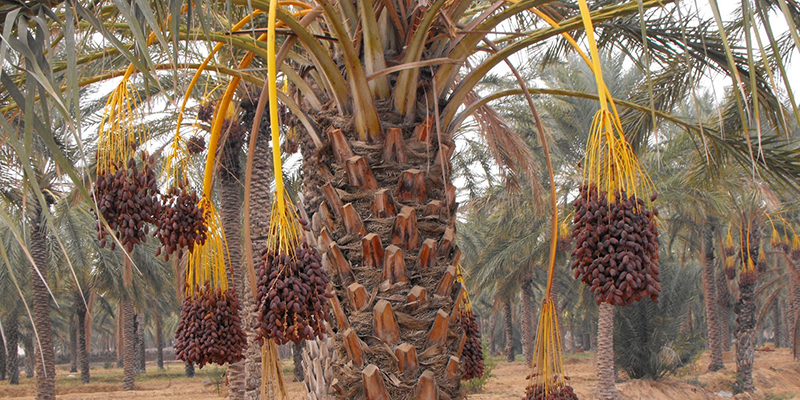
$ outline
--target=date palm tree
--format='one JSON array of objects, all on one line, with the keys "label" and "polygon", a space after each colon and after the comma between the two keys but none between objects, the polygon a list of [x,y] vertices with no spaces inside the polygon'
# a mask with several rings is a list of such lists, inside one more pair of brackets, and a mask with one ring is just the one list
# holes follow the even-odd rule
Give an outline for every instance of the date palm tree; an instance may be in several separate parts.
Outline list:
[{"label": "date palm tree", "polygon": [[[305,198],[312,229],[328,249],[324,257],[333,270],[334,286],[341,308],[334,329],[338,341],[349,336],[350,352],[344,360],[356,359],[355,364],[336,365],[339,397],[407,397],[417,388],[431,388],[446,397],[459,397],[457,348],[446,332],[453,305],[450,267],[460,258],[455,242],[456,199],[450,157],[462,124],[492,101],[511,92],[478,97],[475,86],[494,67],[526,49],[543,48],[555,54],[570,47],[549,40],[564,32],[580,32],[583,23],[575,6],[553,1],[524,0],[515,3],[454,0],[368,2],[319,0],[306,4],[295,1],[276,10],[282,27],[277,60],[290,89],[280,99],[294,115],[288,123],[300,132]],[[51,108],[68,119],[79,119],[79,86],[117,73],[103,73],[77,80],[79,67],[107,57],[132,63],[148,84],[163,87],[156,70],[201,69],[198,64],[178,65],[179,41],[195,43],[221,42],[237,55],[248,52],[261,60],[274,57],[259,38],[229,34],[234,24],[229,18],[267,12],[270,3],[263,0],[235,0],[196,8],[191,2],[183,14],[175,1],[168,7],[154,7],[140,1],[128,8],[105,7],[106,3],[48,2],[24,7],[4,6],[4,27],[33,25],[32,29],[11,32],[15,40],[3,39],[9,63],[29,66],[2,80],[4,104],[25,109],[26,121],[46,121]],[[602,43],[639,55],[645,52],[666,71],[654,87],[675,89],[639,91],[660,94],[650,104],[666,111],[696,83],[694,79],[674,80],[666,74],[685,66],[690,79],[711,67],[738,77],[750,76],[766,119],[779,122],[780,106],[770,84],[755,74],[753,47],[731,51],[723,36],[712,34],[711,24],[684,24],[662,0],[605,2],[594,4],[589,16],[597,24]],[[503,170],[536,181],[533,157],[510,131],[489,123],[481,132]],[[725,135],[671,118],[708,144],[709,151],[732,154],[731,159],[745,164],[754,159],[748,128],[745,135]],[[404,342],[418,352],[422,362],[433,357],[443,360],[413,374],[396,374],[401,383],[383,381],[383,373],[397,372],[389,354],[357,356],[364,348],[391,350]],[[640,147],[650,136],[652,116],[644,96],[640,102],[626,103],[632,110],[625,118],[632,126],[630,140]],[[63,160],[47,123],[26,127],[26,132],[42,137],[74,185],[84,187],[72,164]],[[208,68],[230,77],[234,89],[241,79],[263,85],[263,71],[243,65],[235,70],[213,62]],[[112,45],[111,49],[78,49],[74,27],[103,35]],[[507,25],[535,17],[527,11],[533,6],[553,18],[558,26],[529,24],[518,32],[504,32]],[[779,149],[766,149],[765,158],[771,160],[765,174],[788,170]],[[406,309],[408,293],[424,291],[430,300],[413,309]],[[361,304],[347,294],[360,288],[375,295],[375,303]],[[593,98],[593,93],[544,89],[537,93]],[[44,53],[68,60],[65,64],[51,65]],[[42,93],[36,107],[21,107],[36,98],[37,90]],[[260,26],[253,26],[247,34],[261,36]],[[773,4],[742,13],[746,18]],[[69,29],[54,28],[64,18]],[[180,21],[187,14],[202,21]],[[784,176],[780,182],[791,186],[791,179]],[[154,40],[147,40],[144,32],[152,32]],[[118,34],[127,27],[130,35]],[[51,31],[57,40],[48,41]]]}]

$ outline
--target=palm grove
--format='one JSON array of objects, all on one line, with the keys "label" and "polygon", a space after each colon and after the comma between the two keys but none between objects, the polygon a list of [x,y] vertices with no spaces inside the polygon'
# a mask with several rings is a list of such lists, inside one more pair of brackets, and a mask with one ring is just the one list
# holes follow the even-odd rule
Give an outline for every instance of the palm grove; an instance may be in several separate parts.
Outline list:
[{"label": "palm grove", "polygon": [[[530,363],[545,349],[559,357],[564,336],[586,348],[596,341],[599,398],[614,398],[614,363],[632,377],[659,378],[707,347],[713,371],[723,367],[721,355],[734,336],[738,390],[754,390],[752,370],[757,327],[771,326],[777,343],[800,350],[800,239],[795,233],[800,152],[796,144],[798,112],[787,70],[789,57],[798,50],[800,9],[793,1],[743,0],[728,22],[714,0],[700,10],[678,1],[332,1],[17,2],[2,5],[2,111],[2,309],[5,372],[14,384],[20,369],[16,346],[22,345],[35,373],[37,399],[55,399],[55,349],[67,349],[84,382],[90,381],[89,351],[114,347],[124,369],[123,388],[132,390],[143,367],[145,326],[152,330],[158,349],[176,328],[176,350],[187,366],[226,362],[230,397],[285,396],[274,345],[293,342],[296,350],[322,354],[306,370],[306,387],[316,395],[343,398],[461,398],[461,377],[475,375],[474,320],[480,323],[489,352],[500,341],[513,362],[516,323],[524,359]],[[647,226],[626,249],[633,256],[610,263],[615,254],[598,231],[612,206],[629,225]],[[647,368],[665,344],[649,341],[654,328],[667,331],[678,357],[669,367]],[[565,388],[561,372],[550,382],[533,382],[527,398],[545,398]],[[700,84],[709,76],[724,77],[729,86],[714,98]],[[281,160],[299,152],[299,179],[284,175]],[[536,293],[542,294],[541,316],[559,317],[554,326],[537,324]],[[549,376],[561,366],[534,363],[538,376]],[[654,313],[667,314],[673,323],[653,320]]]}]

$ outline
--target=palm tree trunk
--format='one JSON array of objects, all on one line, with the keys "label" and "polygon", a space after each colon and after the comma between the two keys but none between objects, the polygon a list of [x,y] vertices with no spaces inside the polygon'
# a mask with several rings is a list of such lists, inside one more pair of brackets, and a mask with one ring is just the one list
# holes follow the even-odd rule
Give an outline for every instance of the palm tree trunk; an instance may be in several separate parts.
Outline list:
[{"label": "palm tree trunk", "polygon": [[598,382],[596,390],[596,398],[600,400],[615,400],[617,396],[615,384],[615,372],[613,336],[614,332],[614,310],[612,305],[604,302],[599,305],[598,310],[597,356],[597,370]]},{"label": "palm tree trunk", "polygon": [[146,373],[146,357],[145,334],[144,328],[145,326],[145,313],[140,313],[136,315],[137,322],[136,331],[136,374],[142,374]]},{"label": "palm tree trunk", "polygon": [[[270,137],[262,132],[257,136],[251,171],[252,175],[250,189],[250,214],[249,219],[253,265],[257,267],[262,262],[261,255],[266,247],[271,204],[271,190],[272,172]],[[252,294],[252,288],[248,279],[244,279],[247,293],[242,299],[245,330],[248,340],[248,344],[245,354],[245,384],[246,398],[250,399],[260,393],[261,379],[261,348],[257,340],[257,333],[253,328],[258,318],[258,312]]]},{"label": "palm tree trunk", "polygon": [[134,370],[135,374],[137,375],[141,373],[140,369],[139,358],[139,351],[140,347],[139,338],[139,315],[134,312],[133,323],[134,342],[133,340]]},{"label": "palm tree trunk", "polygon": [[195,371],[194,364],[190,362],[185,362],[184,364],[185,372],[185,376],[189,378],[193,378],[195,375]]},{"label": "palm tree trunk", "polygon": [[732,336],[730,318],[730,314],[732,299],[729,289],[727,279],[725,275],[722,271],[716,271],[716,292],[718,304],[718,313],[719,329],[721,337],[722,349],[724,351],[730,350],[732,343]]},{"label": "palm tree trunk", "polygon": [[489,327],[487,331],[489,352],[491,356],[496,356],[497,352],[496,351],[496,342],[494,333],[496,325],[496,314],[493,309],[490,312],[489,323],[488,321]]},{"label": "palm tree trunk", "polygon": [[302,353],[305,346],[305,341],[301,341],[300,343],[293,344],[292,352],[294,365],[293,371],[295,376],[299,382],[303,382],[305,380],[304,371],[302,363],[303,358]]},{"label": "palm tree trunk", "polygon": [[710,355],[710,363],[708,367],[709,371],[716,371],[724,368],[722,356],[722,348],[721,331],[718,314],[719,303],[716,296],[715,263],[714,245],[713,236],[714,224],[708,223],[706,228],[703,233],[703,241],[701,250],[702,254],[703,267],[702,280],[707,317],[708,331],[708,340]]},{"label": "palm tree trunk", "polygon": [[[87,356],[91,353],[92,339],[92,327],[93,321],[92,314],[96,292],[90,289],[88,298],[86,299],[88,303],[87,308],[85,315],[85,322],[83,327],[84,331],[85,343],[86,341],[85,349]],[[87,359],[87,368],[88,366],[88,357]]]},{"label": "palm tree trunk", "polygon": [[744,284],[740,281],[739,287],[740,291],[740,298],[735,307],[736,317],[736,350],[737,380],[743,386],[739,389],[743,391],[751,391],[755,390],[752,373],[754,356],[755,340],[756,309],[754,289],[756,284]]},{"label": "palm tree trunk", "polygon": [[329,335],[322,339],[310,340],[304,341],[305,345],[301,354],[304,379],[302,381],[306,390],[306,394],[303,400],[329,400],[332,398],[328,394],[328,388],[331,382],[332,376],[332,371],[331,367],[336,357],[335,343],[332,337]]},{"label": "palm tree trunk", "polygon": [[78,357],[80,368],[82,383],[87,384],[90,382],[90,375],[89,364],[86,340],[86,318],[87,310],[80,292],[76,292],[76,306],[78,337],[77,343]]},{"label": "palm tree trunk", "polygon": [[507,362],[514,362],[515,358],[514,350],[513,335],[513,323],[512,319],[513,315],[512,310],[512,305],[510,300],[505,300],[503,305],[504,317],[504,326],[505,338],[506,342],[505,349],[506,358]]},{"label": "palm tree trunk", "polygon": [[33,296],[33,321],[35,325],[41,354],[37,354],[35,358],[36,400],[48,400],[55,399],[55,359],[50,315],[51,299],[46,283],[43,279],[47,279],[48,275],[47,254],[47,230],[41,210],[37,210],[32,226],[31,239],[31,249],[32,256],[38,270],[32,268]]},{"label": "palm tree trunk", "polygon": [[[396,113],[388,112],[385,116],[386,134],[367,143],[359,140],[351,125],[338,125],[344,119],[325,113],[313,115],[320,131],[328,133],[329,145],[317,149],[309,135],[301,135],[303,185],[306,207],[314,234],[319,236],[324,226],[327,252],[323,255],[329,262],[337,308],[341,307],[335,314],[346,317],[358,315],[367,318],[351,325],[343,320],[333,328],[360,340],[349,343],[374,343],[391,348],[404,344],[414,347],[417,355],[432,347],[444,362],[431,364],[404,375],[392,357],[367,357],[363,366],[347,367],[350,356],[334,364],[333,371],[345,392],[339,398],[351,398],[346,392],[363,393],[365,385],[383,395],[388,390],[395,399],[411,397],[421,380],[426,386],[433,376],[441,398],[462,398],[456,337],[444,333],[453,310],[455,263],[460,254],[455,242],[455,214],[458,206],[450,176],[449,150],[456,148],[451,138],[437,135],[434,123],[399,124]],[[411,320],[401,319],[394,312],[407,304],[408,293],[413,290],[420,294],[424,289],[428,299],[414,309],[402,309]],[[346,290],[362,286],[366,293],[378,293],[364,304],[351,303]],[[387,385],[382,376],[397,375],[401,385]],[[344,344],[344,334],[336,335],[337,347]],[[359,329],[363,322],[372,329]],[[420,107],[425,107],[425,100],[420,100]]]},{"label": "palm tree trunk", "polygon": [[791,337],[790,328],[788,324],[788,313],[787,299],[779,299],[780,305],[781,332],[781,335],[783,343],[783,347],[791,348]]},{"label": "palm tree trunk", "polygon": [[772,310],[773,314],[772,317],[773,321],[774,339],[774,344],[775,348],[785,347],[783,333],[783,327],[780,303],[780,299],[776,298],[774,302]]},{"label": "palm tree trunk", "polygon": [[[221,219],[228,246],[229,258],[232,264],[230,269],[227,269],[229,281],[237,292],[239,299],[245,298],[242,270],[241,234],[242,189],[240,160],[241,146],[241,140],[228,138],[221,150],[222,154],[220,160]],[[228,384],[228,395],[233,400],[243,400],[245,395],[245,361],[244,360],[228,365],[226,373]],[[244,316],[240,307],[240,316]]]},{"label": "palm tree trunk", "polygon": [[[127,294],[123,296],[122,304],[123,320],[122,340],[123,360],[123,390],[134,390],[135,370],[136,361],[134,348],[136,339],[136,332],[134,326],[134,309],[133,300]],[[126,257],[124,262],[128,262]]]},{"label": "palm tree trunk", "polygon": [[[70,328],[69,337],[70,368],[69,371],[71,373],[76,373],[78,369],[78,360],[77,353],[78,349],[77,338],[77,323],[75,322],[75,318],[74,316],[70,319],[69,330]],[[77,309],[77,302],[76,307]]]},{"label": "palm tree trunk", "polygon": [[0,335],[0,380],[5,380],[7,373],[7,365],[6,344],[5,339],[3,335]]},{"label": "palm tree trunk", "polygon": [[5,331],[7,354],[7,372],[9,384],[15,385],[19,384],[19,369],[18,346],[18,331],[19,327],[18,322],[19,317],[17,307],[13,307],[3,324]]},{"label": "palm tree trunk", "polygon": [[533,282],[532,278],[525,278],[522,283],[521,293],[522,311],[522,324],[521,329],[522,337],[523,357],[528,365],[531,365],[533,357],[534,339],[534,301]]},{"label": "palm tree trunk", "polygon": [[788,312],[788,321],[790,346],[794,349],[795,359],[800,359],[800,351],[798,351],[798,347],[800,347],[800,327],[798,327],[798,319],[800,319],[800,282],[793,278],[790,288]]},{"label": "palm tree trunk", "polygon": [[26,378],[30,379],[34,377],[34,358],[36,354],[33,340],[32,335],[21,335],[22,342],[25,353],[25,374]]},{"label": "palm tree trunk", "polygon": [[155,337],[157,353],[157,366],[158,370],[164,370],[164,362],[163,351],[164,345],[162,329],[161,320],[160,316],[157,309],[154,303],[153,311],[154,315],[155,331]]},{"label": "palm tree trunk", "polygon": [[124,330],[124,302],[120,301],[118,304],[118,309],[115,332],[115,348],[117,356],[117,368],[123,368],[124,348],[123,332]]}]

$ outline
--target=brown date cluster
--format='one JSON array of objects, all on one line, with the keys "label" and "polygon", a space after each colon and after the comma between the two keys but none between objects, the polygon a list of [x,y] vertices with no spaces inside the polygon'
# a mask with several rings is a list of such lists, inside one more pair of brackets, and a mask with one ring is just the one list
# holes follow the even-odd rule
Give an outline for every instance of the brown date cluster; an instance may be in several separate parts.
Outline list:
[{"label": "brown date cluster", "polygon": [[170,255],[176,252],[179,259],[182,255],[185,248],[190,253],[195,246],[203,245],[207,237],[207,228],[203,210],[198,206],[199,200],[197,192],[187,190],[185,182],[180,182],[177,187],[170,187],[166,195],[162,196],[163,208],[156,221],[156,231],[155,235],[159,240],[161,244],[156,250],[157,257],[163,253],[168,261]]},{"label": "brown date cluster", "polygon": [[[148,156],[146,152],[141,152],[140,156],[143,164],[140,168],[137,164],[135,157],[131,157],[124,165],[112,164],[115,170],[113,174],[106,170],[98,173],[93,190],[93,194],[96,199],[100,213],[128,252],[132,251],[134,246],[146,241],[146,236],[149,232],[149,224],[154,222],[161,210],[158,194],[154,164],[154,158]],[[105,247],[107,243],[106,237],[109,233],[99,220],[96,226],[98,239],[101,247]],[[116,247],[115,242],[111,240],[111,250]]]},{"label": "brown date cluster", "polygon": [[739,278],[740,282],[745,285],[753,285],[757,282],[758,278],[758,272],[754,269],[747,269],[740,272]]},{"label": "brown date cluster", "polygon": [[464,312],[460,318],[460,325],[466,336],[466,339],[461,357],[463,364],[464,372],[462,376],[462,380],[469,380],[475,378],[480,378],[484,372],[484,360],[481,343],[481,335],[478,325],[475,320],[475,315],[471,312]]},{"label": "brown date cluster", "polygon": [[175,336],[176,341],[174,346],[177,358],[185,362],[195,363],[201,368],[206,364],[213,363],[217,364],[234,363],[244,358],[243,352],[246,347],[246,335],[241,326],[238,295],[231,289],[222,292],[219,288],[213,290],[207,281],[205,285],[201,290],[195,292],[193,296],[187,296],[182,303],[180,320]]},{"label": "brown date cluster", "polygon": [[198,107],[197,116],[199,120],[207,123],[212,121],[215,107],[215,102],[204,102]]},{"label": "brown date cluster", "polygon": [[724,273],[727,279],[731,280],[735,279],[736,275],[736,258],[732,256],[725,256],[724,261]]},{"label": "brown date cluster", "polygon": [[768,268],[768,264],[766,258],[766,254],[763,249],[763,247],[759,249],[759,255],[756,262],[755,267],[758,273],[762,273],[766,272]]},{"label": "brown date cluster", "polygon": [[186,145],[187,151],[191,154],[197,154],[201,153],[205,150],[206,144],[205,139],[201,136],[197,135],[189,138]]},{"label": "brown date cluster", "polygon": [[[636,302],[648,296],[655,302],[661,290],[660,281],[658,247],[658,229],[655,222],[657,210],[649,211],[643,201],[635,196],[629,196],[624,192],[616,193],[616,200],[610,201],[605,192],[599,192],[595,186],[588,187],[584,185],[580,190],[580,195],[573,205],[575,212],[572,236],[576,241],[576,247],[572,253],[574,261],[571,267],[575,272],[575,278],[579,279],[590,287],[598,304],[602,302],[623,306]],[[655,200],[655,193],[650,201]]]},{"label": "brown date cluster", "polygon": [[259,268],[258,286],[259,322],[258,330],[261,338],[271,338],[278,344],[284,344],[290,341],[297,343],[306,339],[321,338],[326,331],[324,322],[327,318],[328,310],[327,301],[332,295],[327,289],[329,279],[321,264],[321,258],[319,252],[308,244],[304,238],[295,250],[296,255],[294,259],[284,252],[277,254],[272,251],[265,251],[262,263]]},{"label": "brown date cluster", "polygon": [[539,384],[528,386],[525,396],[522,400],[578,400],[577,396],[574,392],[572,387],[568,385],[563,386],[554,390],[551,389],[550,393],[546,395],[543,385]]}]

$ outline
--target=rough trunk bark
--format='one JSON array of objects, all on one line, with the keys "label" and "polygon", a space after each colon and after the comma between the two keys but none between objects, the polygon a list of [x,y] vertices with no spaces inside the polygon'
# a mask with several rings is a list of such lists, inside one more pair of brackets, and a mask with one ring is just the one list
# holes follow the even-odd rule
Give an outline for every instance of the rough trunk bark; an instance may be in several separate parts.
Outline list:
[{"label": "rough trunk bark", "polygon": [[521,329],[522,337],[523,357],[528,365],[532,364],[534,344],[535,335],[534,318],[534,299],[533,282],[532,278],[525,278],[522,283],[521,293],[522,309],[522,324]]},{"label": "rough trunk bark", "polygon": [[[330,269],[340,315],[355,319],[337,326],[337,347],[343,341],[349,324],[351,343],[375,343],[376,332],[380,332],[380,346],[414,348],[417,355],[437,353],[444,362],[427,364],[401,375],[393,357],[365,354],[364,365],[346,366],[350,356],[345,355],[332,368],[342,390],[336,397],[360,400],[367,389],[372,393],[398,399],[411,397],[418,386],[436,385],[442,398],[461,398],[457,335],[447,335],[458,285],[454,284],[455,267],[461,254],[455,244],[455,218],[457,206],[454,187],[450,182],[450,150],[455,148],[451,137],[437,135],[433,118],[420,124],[403,124],[395,113],[386,112],[384,135],[367,143],[359,140],[352,129],[351,118],[331,118],[330,114],[312,116],[329,143],[317,150],[308,135],[300,135],[303,158],[303,188],[314,234],[321,236],[329,249],[322,257]],[[376,294],[364,304],[351,303],[346,290],[357,282],[368,292]],[[408,296],[424,292],[427,300],[415,303],[415,307],[406,307]],[[382,376],[397,375],[401,384],[387,384]],[[411,318],[397,318],[396,309]],[[429,379],[432,374],[438,378],[432,384]]]},{"label": "rough trunk bark", "polygon": [[6,349],[7,345],[5,341],[5,337],[2,335],[0,335],[0,380],[5,380],[7,373],[7,360]]},{"label": "rough trunk bark", "polygon": [[490,355],[497,356],[495,335],[494,334],[496,326],[496,314],[493,309],[491,311],[490,309],[489,328],[487,331],[488,335],[488,343],[489,351]]},{"label": "rough trunk bark", "polygon": [[754,356],[755,340],[756,308],[754,291],[755,284],[744,284],[740,283],[739,287],[740,291],[740,297],[735,307],[736,317],[736,353],[737,375],[737,382],[741,384],[740,390],[745,391],[751,391],[755,390],[752,373]]},{"label": "rough trunk bark", "polygon": [[790,347],[794,348],[795,359],[800,359],[800,333],[800,328],[797,320],[800,319],[800,283],[797,279],[793,279],[790,285],[791,288],[789,297],[788,316]]},{"label": "rough trunk bark", "polygon": [[597,371],[598,381],[596,389],[596,398],[600,400],[613,400],[617,398],[615,383],[615,372],[613,340],[614,326],[614,311],[613,306],[608,303],[601,303],[598,308],[597,358]]},{"label": "rough trunk bark", "polygon": [[21,339],[25,353],[25,377],[29,379],[34,378],[34,358],[36,355],[36,353],[33,340],[31,335],[22,335]]},{"label": "rough trunk bark", "polygon": [[301,342],[293,345],[293,349],[292,350],[293,354],[294,370],[294,374],[299,382],[303,382],[305,379],[304,371],[302,363],[303,358],[302,353],[305,346],[305,341]]},{"label": "rough trunk bark", "polygon": [[[271,191],[272,173],[270,137],[262,133],[256,138],[256,147],[253,159],[250,195],[250,213],[249,217],[253,263],[256,269],[261,262],[261,255],[266,246],[266,240],[269,228],[269,217],[271,206]],[[245,355],[245,384],[246,400],[257,398],[260,394],[261,378],[261,348],[257,342],[257,335],[254,329],[258,316],[256,305],[252,295],[252,290],[249,279],[244,279],[247,293],[242,299],[244,328],[248,339],[248,345]]]},{"label": "rough trunk bark", "polygon": [[[75,317],[71,318],[69,326],[70,331],[69,336],[70,344],[69,342],[70,362],[70,366],[69,373],[76,373],[78,370],[78,358],[77,353],[78,349],[77,336],[77,324],[75,321]],[[75,304],[76,308],[77,308],[77,303]]]},{"label": "rough trunk bark", "polygon": [[[123,298],[122,302],[123,324],[122,340],[123,358],[123,381],[122,386],[124,390],[134,390],[135,370],[136,364],[134,347],[136,339],[136,332],[134,328],[134,307],[132,299],[126,294]],[[126,257],[124,262],[128,262]]]},{"label": "rough trunk bark", "polygon": [[136,374],[142,374],[146,373],[146,356],[145,333],[144,329],[145,325],[145,313],[140,313],[136,315],[137,319],[136,334]]},{"label": "rough trunk bark", "polygon": [[[242,186],[240,158],[241,148],[241,139],[229,137],[221,149],[220,165],[221,217],[223,228],[227,241],[231,268],[227,268],[229,283],[237,292],[239,299],[245,298],[242,269],[241,236]],[[226,373],[228,384],[228,396],[233,400],[243,400],[245,395],[245,360],[233,364],[229,364]],[[244,317],[246,312],[240,305],[240,316]]]},{"label": "rough trunk bark", "polygon": [[513,333],[513,323],[512,319],[513,315],[512,309],[512,305],[510,300],[505,300],[503,309],[504,313],[504,320],[505,346],[504,350],[505,352],[507,362],[514,362],[515,356],[514,352]]},{"label": "rough trunk bark", "polygon": [[788,322],[788,308],[787,304],[786,299],[779,299],[780,305],[780,309],[781,331],[781,335],[783,342],[783,347],[791,347],[791,336],[789,327]]},{"label": "rough trunk bark", "polygon": [[124,326],[124,305],[121,300],[118,304],[118,310],[116,328],[115,332],[114,343],[117,356],[117,368],[123,368],[124,348],[123,334]]},{"label": "rough trunk bark", "polygon": [[19,317],[17,308],[15,306],[4,321],[4,326],[7,343],[7,373],[9,384],[15,385],[19,383],[19,369],[18,346],[18,321]]},{"label": "rough trunk bark", "polygon": [[155,332],[155,337],[157,353],[157,366],[158,370],[164,370],[164,360],[163,351],[164,345],[163,334],[162,330],[161,319],[156,307],[154,304],[153,310],[154,314]]},{"label": "rough trunk bark", "polygon": [[780,303],[780,299],[776,298],[772,310],[772,314],[774,337],[774,344],[775,348],[785,347],[783,335],[783,328],[781,310]]},{"label": "rough trunk bark", "polygon": [[732,297],[729,290],[727,279],[723,271],[715,271],[716,279],[716,290],[717,300],[719,305],[718,310],[719,329],[721,337],[722,349],[724,351],[730,350],[732,343],[732,335],[730,319],[730,311],[732,307]]},{"label": "rough trunk bark", "polygon": [[46,283],[43,279],[47,279],[49,269],[47,263],[47,230],[42,211],[37,209],[31,228],[31,252],[38,271],[32,268],[33,296],[33,318],[39,341],[41,355],[36,350],[35,365],[36,387],[36,400],[48,400],[55,399],[55,359],[50,315],[51,299]]},{"label": "rough trunk bark", "polygon": [[332,380],[333,371],[331,367],[335,358],[334,341],[332,337],[327,336],[323,339],[311,340],[305,340],[305,346],[302,352],[302,360],[301,364],[304,371],[304,378],[303,383],[306,389],[306,394],[303,400],[330,400],[333,398],[327,393]]},{"label": "rough trunk bark", "polygon": [[195,375],[195,369],[193,363],[189,362],[185,362],[184,365],[185,372],[185,376],[189,378],[193,378]]},{"label": "rough trunk bark", "polygon": [[76,306],[78,337],[77,343],[78,359],[80,367],[81,377],[82,383],[86,384],[90,382],[90,374],[88,354],[86,342],[86,317],[87,311],[86,306],[80,293],[76,291]]},{"label": "rough trunk bark", "polygon": [[134,366],[134,370],[137,375],[141,373],[140,369],[139,356],[140,345],[139,336],[139,315],[134,312],[133,323],[134,340],[133,344]]},{"label": "rough trunk bark", "polygon": [[92,341],[92,326],[93,322],[92,313],[94,305],[95,295],[96,297],[96,291],[90,290],[88,298],[86,299],[88,303],[86,312],[85,316],[84,331],[84,335],[86,343],[85,348],[87,355],[91,353]]},{"label": "rough trunk bark", "polygon": [[714,242],[713,238],[714,224],[708,223],[706,228],[703,233],[703,240],[701,249],[703,266],[702,281],[704,293],[704,300],[707,314],[708,336],[708,343],[710,355],[710,363],[708,367],[709,371],[716,371],[724,368],[722,353],[722,341],[721,337],[722,333],[718,314],[719,302],[716,295],[715,265]]}]

